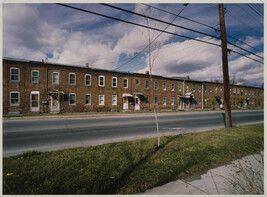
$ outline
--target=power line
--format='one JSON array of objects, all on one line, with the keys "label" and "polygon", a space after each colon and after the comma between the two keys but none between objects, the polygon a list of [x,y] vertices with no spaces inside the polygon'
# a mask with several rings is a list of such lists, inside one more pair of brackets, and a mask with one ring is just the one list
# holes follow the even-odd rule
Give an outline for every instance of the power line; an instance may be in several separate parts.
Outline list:
[{"label": "power line", "polygon": [[[178,17],[189,21],[192,22],[196,23],[203,26],[207,27],[216,31],[216,32],[220,32],[220,30],[216,28],[206,24],[202,23],[198,21],[187,18],[188,17],[179,16],[176,14],[162,9],[158,8],[157,7],[142,3],[144,5],[148,7],[150,7],[157,10],[167,13],[171,15],[177,16]],[[241,40],[238,40],[240,39],[234,37],[229,34],[226,36],[229,37],[237,41],[238,41],[247,46],[254,49],[255,50],[259,51],[257,52],[263,52],[254,47],[246,43]]]},{"label": "power line", "polygon": [[[157,31],[165,33],[172,35],[173,35],[187,39],[193,40],[204,43],[212,45],[219,47],[221,45],[210,42],[199,39],[194,38],[182,35],[175,33],[170,32],[155,28],[154,28],[140,24],[124,20],[116,18],[109,16],[94,12],[71,6],[64,4],[56,3],[56,4],[61,6],[66,7],[80,11],[88,13],[93,14],[104,17],[115,20],[122,22],[124,22],[133,25],[139,26],[145,28],[146,28]],[[243,56],[261,63],[263,64],[264,63],[259,61],[242,54],[242,56]],[[241,53],[231,50],[229,51],[231,51],[240,55],[241,55]]]},{"label": "power line", "polygon": [[133,14],[139,16],[149,19],[159,22],[167,24],[173,26],[184,29],[190,31],[200,34],[207,36],[214,37],[212,38],[220,39],[220,38],[213,35],[198,31],[193,29],[178,25],[174,24],[158,19],[152,17],[146,16],[142,14],[137,13],[132,11],[117,7],[118,6],[115,6],[103,3],[99,3],[102,5],[106,6],[119,10]]},{"label": "power line", "polygon": [[[195,30],[188,28],[187,28],[183,26],[176,25],[168,22],[157,19],[152,17],[146,16],[145,15],[134,12],[121,8],[119,8],[119,7],[107,4],[101,3],[101,5],[107,6],[115,9],[123,11],[129,13],[139,16],[147,18],[153,20],[163,23],[165,23],[169,25],[184,29],[186,29],[186,30],[201,34],[212,37],[218,39],[220,39],[220,37],[215,36],[208,34]],[[254,53],[251,52],[228,41],[226,42],[238,48],[247,52],[248,53],[250,53],[258,57],[263,59],[263,57],[259,56]]]},{"label": "power line", "polygon": [[261,22],[247,11],[239,5],[237,6],[249,15],[256,21],[261,25],[262,25],[262,22]]},{"label": "power line", "polygon": [[260,13],[254,8],[249,4],[245,4],[250,8],[257,14],[262,17],[264,16]]},{"label": "power line", "polygon": [[[137,57],[142,53],[144,52],[142,51],[145,51],[149,46],[150,45],[151,45],[151,43],[153,43],[157,38],[158,40],[159,36],[164,32],[161,32],[156,38],[151,41],[152,42],[144,48],[136,55],[132,58],[123,64],[116,68],[118,69],[122,67],[130,62]],[[183,12],[187,5],[179,12],[178,16],[179,15]],[[172,23],[176,20],[177,16],[172,20],[171,24]],[[170,25],[167,25],[164,30],[165,31]]]}]

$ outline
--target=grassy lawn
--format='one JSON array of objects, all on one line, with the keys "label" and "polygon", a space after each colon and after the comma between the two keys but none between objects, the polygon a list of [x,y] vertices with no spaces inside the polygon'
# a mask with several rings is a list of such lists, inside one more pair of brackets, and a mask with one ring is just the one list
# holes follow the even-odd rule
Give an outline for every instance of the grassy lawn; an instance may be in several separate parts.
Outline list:
[{"label": "grassy lawn", "polygon": [[157,138],[109,144],[47,152],[30,152],[22,155],[3,158],[3,193],[6,194],[135,194],[176,179],[193,173],[202,170],[210,168],[226,163],[235,158],[240,158],[245,155],[264,149],[264,128],[263,124],[236,127],[229,129],[223,129],[197,133],[185,134],[175,136],[161,137],[161,147],[157,148]]}]

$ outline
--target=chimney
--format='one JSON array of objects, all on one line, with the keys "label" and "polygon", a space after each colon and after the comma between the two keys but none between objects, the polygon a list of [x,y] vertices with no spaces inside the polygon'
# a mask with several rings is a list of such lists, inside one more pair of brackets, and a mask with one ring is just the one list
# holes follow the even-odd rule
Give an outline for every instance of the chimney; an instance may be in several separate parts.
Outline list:
[{"label": "chimney", "polygon": [[190,80],[190,76],[186,76],[187,81],[189,78]]},{"label": "chimney", "polygon": [[89,68],[89,63],[87,63],[86,62],[85,67]]},{"label": "chimney", "polygon": [[149,75],[149,71],[146,71],[145,74]]}]

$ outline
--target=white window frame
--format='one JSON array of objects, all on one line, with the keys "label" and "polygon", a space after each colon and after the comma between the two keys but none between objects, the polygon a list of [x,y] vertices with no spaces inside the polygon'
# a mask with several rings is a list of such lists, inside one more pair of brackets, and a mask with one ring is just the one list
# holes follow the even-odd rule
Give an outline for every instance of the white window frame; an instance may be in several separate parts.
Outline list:
[{"label": "white window frame", "polygon": [[[138,87],[139,87],[140,83],[140,80],[139,79],[135,79],[135,86]],[[139,83],[136,83],[137,82]]]},{"label": "white window frame", "polygon": [[[76,104],[76,93],[69,93],[69,105],[71,106],[75,106]],[[75,101],[74,99],[75,102],[71,104],[70,102],[71,100],[71,95],[74,95]]]},{"label": "white window frame", "polygon": [[[31,82],[34,83],[39,83],[39,71],[37,70],[31,70]],[[33,81],[33,72],[37,72],[37,81]]]},{"label": "white window frame", "polygon": [[172,83],[171,86],[171,91],[174,92],[175,90],[175,83]]},{"label": "white window frame", "polygon": [[[9,98],[10,102],[10,106],[20,106],[20,92],[16,91],[11,91],[10,94],[10,100]],[[18,94],[18,104],[12,104],[11,99],[12,101],[11,94],[15,94],[13,93]]]},{"label": "white window frame", "polygon": [[[85,94],[84,100],[84,104],[88,106],[91,105],[91,94],[87,93],[88,94]],[[86,98],[88,95],[90,99],[89,98],[89,103],[86,103],[87,99],[86,101]]]},{"label": "white window frame", "polygon": [[[105,95],[101,94],[99,96],[99,104],[100,106],[104,106],[105,104]],[[103,98],[103,100],[102,100],[101,99],[102,96]],[[103,104],[102,102],[100,101],[103,101]]]},{"label": "white window frame", "polygon": [[[112,106],[117,106],[117,95],[112,95],[112,102]],[[113,103],[114,100],[116,102]]]},{"label": "white window frame", "polygon": [[[89,74],[85,74],[85,86],[91,86],[91,75]],[[90,77],[89,84],[87,84],[87,77]]]},{"label": "white window frame", "polygon": [[[117,86],[117,77],[112,77],[111,84],[112,82],[112,87],[116,88]],[[113,83],[113,79],[115,79],[116,82],[114,83],[116,83],[114,87]]]},{"label": "white window frame", "polygon": [[[15,67],[11,67],[10,70],[10,81],[13,82],[19,82],[20,80],[20,68]],[[12,80],[12,75],[13,77],[12,70],[14,69],[18,70],[18,74],[16,75],[18,75],[18,79],[16,80]]]},{"label": "white window frame", "polygon": [[[158,105],[158,101],[158,96],[154,96],[154,100],[154,105]],[[155,102],[156,100],[157,100],[157,102]],[[157,99],[156,99],[156,98],[157,98]]]},{"label": "white window frame", "polygon": [[148,90],[149,88],[149,80],[145,80],[145,89]]},{"label": "white window frame", "polygon": [[[105,76],[101,75],[98,77],[99,83],[98,82],[99,86],[100,87],[105,87]],[[103,84],[99,84],[101,83],[101,80],[99,79],[103,78]]]},{"label": "white window frame", "polygon": [[[52,84],[59,84],[59,72],[52,72]],[[54,80],[54,74],[57,74],[58,77],[56,82],[54,82],[53,78]]]},{"label": "white window frame", "polygon": [[[154,81],[154,90],[158,90],[158,81]],[[157,85],[156,86],[156,84],[157,84]]]},{"label": "white window frame", "polygon": [[163,82],[163,91],[166,91],[167,89],[167,83],[165,82]]},{"label": "white window frame", "polygon": [[192,84],[192,92],[195,92],[195,89],[196,85],[194,84]]},{"label": "white window frame", "polygon": [[[126,88],[128,88],[128,82],[128,78],[124,78],[123,81],[123,87]],[[125,87],[125,82],[124,84],[125,80],[127,83],[126,84],[127,86]]]},{"label": "white window frame", "polygon": [[171,98],[171,105],[174,106],[175,104],[175,97],[173,95]]},{"label": "white window frame", "polygon": [[[76,73],[69,73],[69,81],[69,85],[76,85]],[[74,75],[75,79],[74,83],[71,83],[71,77],[70,76],[73,75]]]},{"label": "white window frame", "polygon": [[182,90],[182,84],[180,82],[178,86],[178,91],[181,92]]},{"label": "white window frame", "polygon": [[167,97],[165,95],[163,98],[162,104],[165,106],[167,105]]},{"label": "white window frame", "polygon": [[[149,96],[145,96],[145,105],[149,105]],[[148,102],[146,104],[146,97],[147,99]]]}]

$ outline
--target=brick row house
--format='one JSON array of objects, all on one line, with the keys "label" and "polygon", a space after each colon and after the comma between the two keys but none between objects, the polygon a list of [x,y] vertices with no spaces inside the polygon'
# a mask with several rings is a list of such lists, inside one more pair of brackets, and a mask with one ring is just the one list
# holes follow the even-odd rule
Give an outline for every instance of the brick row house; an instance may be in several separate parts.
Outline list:
[{"label": "brick row house", "polygon": [[[144,74],[113,71],[91,68],[87,64],[83,67],[56,64],[41,62],[20,60],[3,58],[3,114],[52,113],[81,112],[99,111],[146,111],[153,110],[154,106],[158,110],[175,110],[198,109],[223,108],[223,84],[214,82],[192,80],[188,77],[184,78],[174,78],[153,75],[152,79],[148,73]],[[231,85],[230,90],[231,104],[232,108],[263,108],[263,88],[245,86]]]}]

